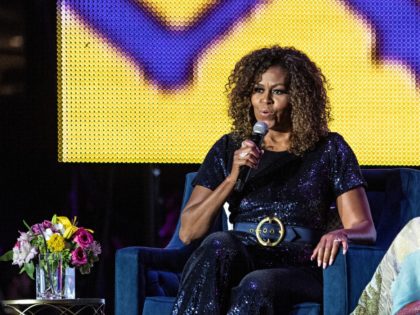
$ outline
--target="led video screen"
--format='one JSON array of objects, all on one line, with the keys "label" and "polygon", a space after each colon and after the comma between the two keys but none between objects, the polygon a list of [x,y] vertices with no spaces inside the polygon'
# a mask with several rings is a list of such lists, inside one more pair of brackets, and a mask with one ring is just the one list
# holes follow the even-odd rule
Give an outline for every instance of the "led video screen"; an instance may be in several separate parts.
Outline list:
[{"label": "led video screen", "polygon": [[225,88],[228,76],[239,58],[254,49],[272,45],[293,46],[307,53],[321,68],[329,81],[333,120],[330,125],[331,130],[340,132],[351,145],[362,165],[396,165],[417,166],[420,162],[420,1],[372,0],[218,0],[57,0],[58,115],[59,137],[59,160],[63,162],[144,163],[201,163],[208,149],[221,135],[230,131]]}]

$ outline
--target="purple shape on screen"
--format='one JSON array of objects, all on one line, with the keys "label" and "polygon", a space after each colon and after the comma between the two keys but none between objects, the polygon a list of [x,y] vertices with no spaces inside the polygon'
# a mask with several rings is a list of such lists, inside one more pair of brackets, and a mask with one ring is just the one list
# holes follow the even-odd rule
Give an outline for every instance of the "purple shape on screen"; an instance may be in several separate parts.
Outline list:
[{"label": "purple shape on screen", "polygon": [[133,0],[60,0],[59,4],[69,6],[81,16],[85,22],[95,28],[107,39],[123,51],[142,67],[149,79],[165,89],[173,89],[185,85],[192,80],[195,64],[200,55],[209,45],[223,36],[236,24],[252,12],[260,0],[227,0],[221,1],[203,15],[191,26],[185,30],[172,30],[157,20],[150,12]]},{"label": "purple shape on screen", "polygon": [[417,82],[420,84],[420,3],[415,0],[343,0],[347,5],[360,15],[372,25],[376,36],[376,45],[375,49],[377,59],[396,60],[402,62],[411,68],[415,73]]}]

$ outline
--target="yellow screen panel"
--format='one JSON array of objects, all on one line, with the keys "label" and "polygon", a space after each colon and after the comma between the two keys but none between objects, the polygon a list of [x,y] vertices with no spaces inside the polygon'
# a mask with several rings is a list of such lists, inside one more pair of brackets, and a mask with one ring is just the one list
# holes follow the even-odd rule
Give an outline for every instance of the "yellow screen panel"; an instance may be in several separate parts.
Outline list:
[{"label": "yellow screen panel", "polygon": [[[331,86],[330,95],[334,119],[330,126],[332,130],[340,132],[351,145],[362,165],[420,165],[420,96],[418,74],[420,59],[420,53],[403,44],[395,45],[396,36],[390,26],[404,24],[406,31],[414,34],[411,40],[416,41],[416,20],[415,9],[413,20],[393,21],[385,7],[392,1],[383,1],[384,7],[379,6],[370,11],[369,1],[328,1],[324,0],[304,1],[250,1],[151,1],[103,0],[99,1],[61,0],[57,2],[58,34],[58,56],[59,160],[64,162],[149,163],[200,163],[211,146],[220,136],[230,131],[230,121],[227,115],[227,103],[224,87],[231,70],[239,59],[251,50],[274,44],[293,46],[305,52],[321,67]],[[407,18],[409,10],[402,4],[399,9]]]}]

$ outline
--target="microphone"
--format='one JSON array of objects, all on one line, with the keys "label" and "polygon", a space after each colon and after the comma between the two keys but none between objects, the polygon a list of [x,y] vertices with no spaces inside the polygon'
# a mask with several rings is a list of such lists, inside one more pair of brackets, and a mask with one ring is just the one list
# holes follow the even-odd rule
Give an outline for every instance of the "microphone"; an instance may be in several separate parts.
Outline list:
[{"label": "microphone", "polygon": [[[253,130],[250,141],[251,140],[255,143],[258,148],[261,149],[264,137],[267,133],[268,131],[268,127],[266,123],[260,121],[255,123],[254,127],[253,125]],[[251,171],[251,167],[245,165],[241,166],[239,175],[234,187],[234,191],[237,192],[241,192],[243,189],[246,182],[247,181]]]}]

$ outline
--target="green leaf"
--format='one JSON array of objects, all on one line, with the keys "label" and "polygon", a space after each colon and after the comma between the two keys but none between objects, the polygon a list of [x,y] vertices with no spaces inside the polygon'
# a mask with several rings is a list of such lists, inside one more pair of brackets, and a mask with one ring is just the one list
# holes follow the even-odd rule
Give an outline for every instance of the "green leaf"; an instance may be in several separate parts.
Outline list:
[{"label": "green leaf", "polygon": [[58,215],[54,214],[51,221],[53,224],[57,224],[57,216]]},{"label": "green leaf", "polygon": [[25,264],[23,268],[31,279],[34,280],[34,272],[35,268],[33,263],[32,261],[30,262]]},{"label": "green leaf", "polygon": [[9,261],[13,260],[13,250],[9,250],[9,251],[5,253],[1,256],[0,257],[0,261]]}]

